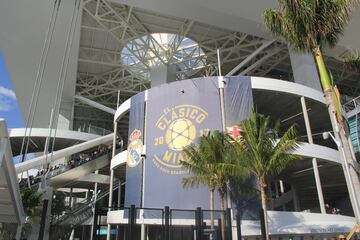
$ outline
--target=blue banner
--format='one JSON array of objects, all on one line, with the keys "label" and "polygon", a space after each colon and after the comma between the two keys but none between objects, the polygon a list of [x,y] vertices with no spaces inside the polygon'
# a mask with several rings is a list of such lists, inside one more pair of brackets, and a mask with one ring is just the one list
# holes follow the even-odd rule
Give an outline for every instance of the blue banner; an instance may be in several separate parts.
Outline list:
[{"label": "blue banner", "polygon": [[221,119],[219,93],[217,83],[217,78],[199,78],[201,79],[185,80],[163,85],[150,89],[148,93],[146,127],[146,146],[147,150],[145,168],[145,207],[160,207],[169,206],[173,208],[194,209],[198,206],[209,210],[209,189],[205,186],[201,186],[196,189],[184,189],[181,183],[183,178],[189,175],[187,171],[180,166],[180,160],[187,160],[183,152],[183,148],[194,142],[200,136],[216,129],[221,129]]},{"label": "blue banner", "polygon": [[142,160],[141,155],[142,151],[142,147],[144,139],[144,127],[145,105],[145,93],[143,92],[136,95],[131,98],[131,104],[129,122],[128,154],[126,172],[125,204],[126,208],[133,204],[137,207],[141,207],[141,198],[142,176]]}]

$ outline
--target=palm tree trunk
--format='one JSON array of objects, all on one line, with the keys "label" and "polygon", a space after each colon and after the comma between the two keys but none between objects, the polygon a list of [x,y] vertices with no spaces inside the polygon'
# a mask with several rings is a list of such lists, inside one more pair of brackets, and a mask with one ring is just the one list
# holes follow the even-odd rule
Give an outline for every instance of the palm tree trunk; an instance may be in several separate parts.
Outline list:
[{"label": "palm tree trunk", "polygon": [[221,232],[222,240],[226,240],[225,235],[225,211],[224,198],[225,194],[220,193],[221,209]]},{"label": "palm tree trunk", "polygon": [[268,223],[267,206],[267,202],[266,200],[267,198],[265,190],[266,184],[264,179],[259,179],[260,190],[261,192],[261,197],[262,207],[264,215],[265,233],[266,240],[269,240],[269,232]]},{"label": "palm tree trunk", "polygon": [[321,51],[319,46],[315,49],[314,50],[314,55],[318,69],[322,86],[324,91],[325,92],[330,89],[331,91],[331,81],[325,65]]},{"label": "palm tree trunk", "polygon": [[[341,142],[344,152],[344,154],[340,154],[342,160],[345,164],[349,164],[355,166],[350,168],[350,179],[351,177],[355,190],[356,198],[360,200],[360,184],[358,175],[355,170],[358,164],[354,159],[351,152],[351,147],[348,138],[347,133],[343,125],[343,122],[337,123],[336,112],[337,114],[337,106],[338,104],[335,97],[333,88],[331,86],[330,78],[325,66],[321,52],[319,47],[314,50],[314,53],[322,85],[324,92],[326,102],[328,105],[328,109],[333,129],[335,130],[337,125],[339,125],[341,129],[339,133],[335,132],[335,136],[337,140]],[[357,204],[355,199],[353,199],[352,204],[353,209],[355,209],[355,204]]]},{"label": "palm tree trunk", "polygon": [[214,189],[211,189],[210,192],[210,216],[211,220],[210,225],[211,223],[211,227],[212,231],[214,228]]}]

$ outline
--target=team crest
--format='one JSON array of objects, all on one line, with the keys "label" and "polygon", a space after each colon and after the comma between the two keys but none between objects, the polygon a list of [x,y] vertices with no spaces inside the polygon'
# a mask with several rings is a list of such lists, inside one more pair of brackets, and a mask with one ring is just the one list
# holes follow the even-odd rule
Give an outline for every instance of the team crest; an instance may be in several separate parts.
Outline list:
[{"label": "team crest", "polygon": [[140,138],[142,135],[141,131],[136,129],[130,134],[129,139],[130,142],[128,146],[127,161],[127,165],[132,168],[137,166],[140,163],[141,159],[141,155],[143,151],[143,143],[141,139]]},{"label": "team crest", "polygon": [[188,160],[182,150],[187,146],[190,145],[198,136],[206,134],[210,129],[199,129],[200,126],[209,115],[206,111],[199,107],[191,105],[178,105],[172,108],[168,107],[164,109],[162,114],[154,126],[161,131],[161,135],[153,139],[154,148],[158,149],[158,154],[154,154],[153,162],[157,168],[166,173],[171,174],[184,174],[188,171],[181,168],[180,162]]}]

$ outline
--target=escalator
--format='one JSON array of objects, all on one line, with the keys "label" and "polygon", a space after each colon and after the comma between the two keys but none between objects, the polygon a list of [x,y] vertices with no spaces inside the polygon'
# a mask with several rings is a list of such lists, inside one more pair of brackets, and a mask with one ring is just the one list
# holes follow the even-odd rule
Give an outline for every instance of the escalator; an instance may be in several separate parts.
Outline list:
[{"label": "escalator", "polygon": [[[50,234],[51,239],[65,239],[69,236],[63,236],[65,231],[68,234],[70,234],[72,230],[88,221],[93,218],[94,208],[95,204],[110,194],[108,189],[107,191],[101,192],[96,196],[96,202],[94,200],[94,196],[89,199],[85,199],[82,201],[77,203],[73,208],[66,211],[60,216],[52,216],[51,221],[52,230]],[[114,187],[115,190],[119,188],[119,184],[115,184]],[[61,229],[61,231],[56,231],[57,229]],[[58,235],[60,232],[61,236]],[[66,231],[63,230],[66,229]]]},{"label": "escalator", "polygon": [[48,180],[47,178],[48,185],[55,187],[58,187],[66,185],[71,182],[75,181],[80,178],[96,171],[97,170],[101,169],[109,165],[111,158],[111,151],[85,162],[74,167],[75,166],[68,166],[58,171],[54,171],[53,173],[48,174]]},{"label": "escalator", "polygon": [[[50,171],[46,174],[42,174],[30,177],[31,186],[45,189],[45,186],[50,186],[56,188],[65,186],[72,182],[73,182],[82,177],[92,173],[107,166],[110,162],[111,158],[111,151],[107,151],[109,152],[105,152],[85,161],[80,161],[74,165],[69,164],[67,165],[63,165],[56,169]],[[27,180],[23,178],[21,183],[20,181],[20,187],[28,187]],[[38,185],[42,185],[39,187]]]}]

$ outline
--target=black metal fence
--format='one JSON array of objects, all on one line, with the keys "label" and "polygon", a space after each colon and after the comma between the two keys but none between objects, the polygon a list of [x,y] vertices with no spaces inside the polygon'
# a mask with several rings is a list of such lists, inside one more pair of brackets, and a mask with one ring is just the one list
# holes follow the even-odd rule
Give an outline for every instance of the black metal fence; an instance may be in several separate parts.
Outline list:
[{"label": "black metal fence", "polygon": [[[225,211],[212,211],[199,208],[193,210],[173,209],[166,207],[164,209],[152,208],[136,208],[133,204],[130,208],[112,209],[115,210],[122,210],[122,224],[111,225],[110,239],[115,240],[139,240],[143,239],[150,240],[181,240],[185,239],[192,240],[232,240],[232,218],[230,208]],[[106,222],[95,220],[96,226],[93,233],[95,239],[106,239],[107,229]],[[223,229],[225,232],[225,239],[223,239],[221,232],[222,228],[221,219],[225,219]],[[105,216],[108,210],[103,208],[102,213],[98,212],[98,217],[102,214]]]}]

